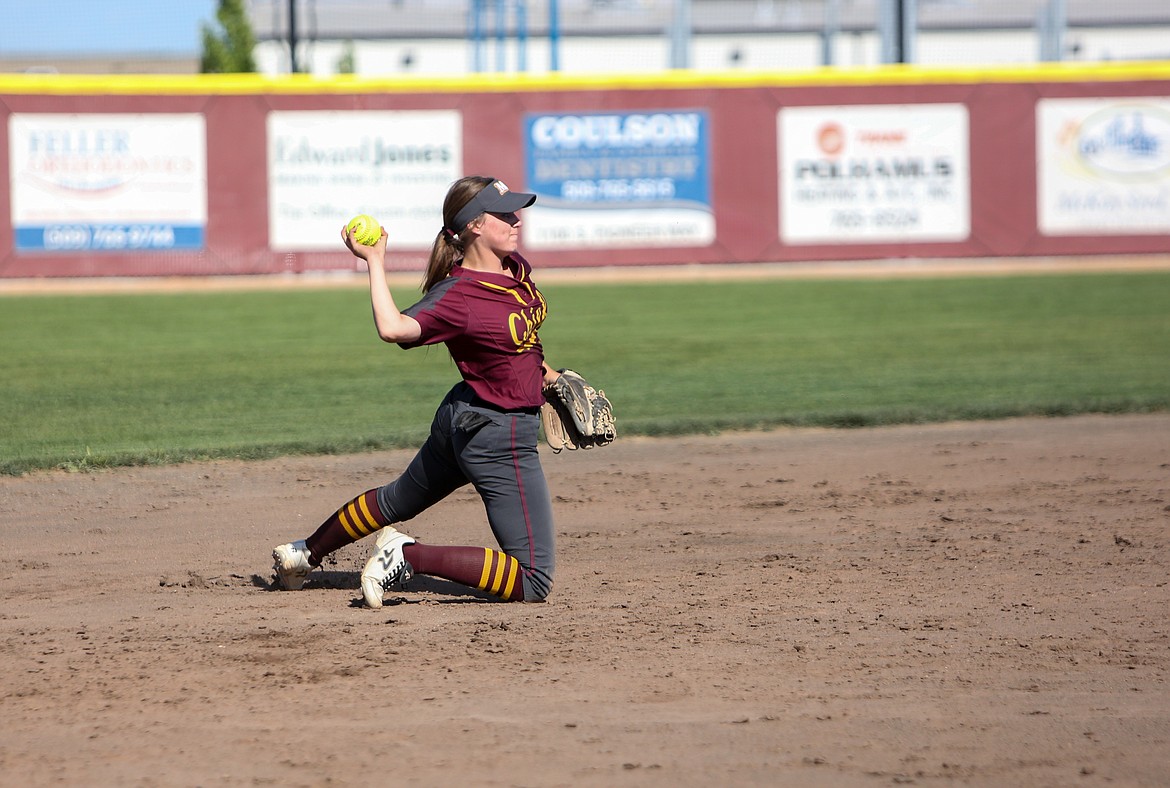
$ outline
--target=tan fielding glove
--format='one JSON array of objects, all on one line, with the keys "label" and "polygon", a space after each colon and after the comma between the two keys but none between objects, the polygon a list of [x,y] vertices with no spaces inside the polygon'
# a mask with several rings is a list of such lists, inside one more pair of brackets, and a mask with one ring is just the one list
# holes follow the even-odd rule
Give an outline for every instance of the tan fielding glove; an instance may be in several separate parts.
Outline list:
[{"label": "tan fielding glove", "polygon": [[565,448],[572,450],[580,448],[587,449],[612,443],[617,437],[615,420],[611,403],[603,391],[592,387],[580,374],[568,369],[561,369],[559,378],[543,387],[546,403],[541,409],[541,418],[547,443],[557,452]]}]

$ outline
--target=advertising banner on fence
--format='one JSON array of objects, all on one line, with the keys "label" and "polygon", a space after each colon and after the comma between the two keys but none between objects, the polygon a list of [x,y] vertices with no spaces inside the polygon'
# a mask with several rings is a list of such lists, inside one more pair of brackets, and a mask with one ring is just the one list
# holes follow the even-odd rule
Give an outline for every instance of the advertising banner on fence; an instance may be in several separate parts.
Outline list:
[{"label": "advertising banner on fence", "polygon": [[19,251],[50,252],[110,251],[125,252],[203,248],[207,213],[206,136],[203,116],[196,114],[12,114],[9,119],[10,190],[14,246]]},{"label": "advertising banner on fence", "polygon": [[964,241],[970,233],[969,128],[967,109],[961,104],[921,104],[917,105],[788,107],[778,112],[778,148],[780,200],[780,237],[785,244]]},{"label": "advertising banner on fence", "polygon": [[1038,225],[1045,235],[1152,234],[1170,233],[1170,99],[1153,97],[1116,99],[1041,99],[1037,105]]},{"label": "advertising banner on fence", "polygon": [[600,114],[530,114],[524,120],[527,190],[538,194],[538,202],[524,213],[524,244],[535,249],[576,247],[621,248],[652,246],[702,246],[715,241],[715,223],[710,194],[709,121],[706,111],[676,110]]},{"label": "advertising banner on fence", "polygon": [[338,250],[340,228],[354,215],[365,213],[373,216],[388,230],[388,249],[428,249],[442,227],[442,204],[450,184],[462,176],[462,119],[459,111],[283,111],[270,113],[267,120],[268,150],[269,246],[275,250]]}]

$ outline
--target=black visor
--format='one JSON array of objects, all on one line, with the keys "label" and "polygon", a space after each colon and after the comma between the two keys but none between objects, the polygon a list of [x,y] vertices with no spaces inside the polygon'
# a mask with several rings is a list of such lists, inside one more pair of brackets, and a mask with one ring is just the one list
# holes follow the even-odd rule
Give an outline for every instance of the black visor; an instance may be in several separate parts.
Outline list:
[{"label": "black visor", "polygon": [[535,194],[510,191],[504,183],[495,179],[474,196],[456,215],[451,231],[457,234],[463,230],[470,222],[483,213],[512,213],[532,205],[536,200]]}]

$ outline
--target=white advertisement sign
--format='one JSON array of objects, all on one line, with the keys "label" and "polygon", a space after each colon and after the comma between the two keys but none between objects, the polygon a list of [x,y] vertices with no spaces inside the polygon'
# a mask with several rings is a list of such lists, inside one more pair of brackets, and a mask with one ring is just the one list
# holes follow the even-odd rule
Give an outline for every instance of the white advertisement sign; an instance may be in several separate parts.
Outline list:
[{"label": "white advertisement sign", "polygon": [[275,250],[338,250],[340,228],[356,214],[369,213],[387,229],[389,249],[428,249],[442,227],[442,204],[450,184],[462,176],[462,117],[458,111],[281,111],[268,114],[269,246]]},{"label": "white advertisement sign", "polygon": [[1043,99],[1037,104],[1038,214],[1039,230],[1046,235],[1157,234],[1170,232],[1170,100],[1163,98],[1129,98],[1121,99]]},{"label": "white advertisement sign", "polygon": [[204,118],[196,114],[15,114],[9,117],[11,216],[17,250],[52,252],[101,251],[139,251],[203,248],[207,214],[206,138]]},{"label": "white advertisement sign", "polygon": [[969,129],[967,108],[959,103],[930,105],[840,106],[782,108],[778,114],[778,158],[780,169],[780,235],[785,244],[865,243],[966,240],[970,231]]}]

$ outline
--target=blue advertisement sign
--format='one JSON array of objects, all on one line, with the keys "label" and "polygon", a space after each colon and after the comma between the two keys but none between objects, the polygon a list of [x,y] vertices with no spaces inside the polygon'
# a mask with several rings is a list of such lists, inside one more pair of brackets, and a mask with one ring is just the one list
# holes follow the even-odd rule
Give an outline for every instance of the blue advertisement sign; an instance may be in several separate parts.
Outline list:
[{"label": "blue advertisement sign", "polygon": [[579,114],[530,114],[525,117],[526,189],[539,195],[537,203],[525,213],[526,243],[537,248],[574,244],[583,246],[696,245],[714,241],[714,214],[711,203],[708,113],[701,110],[657,110],[640,112]]},{"label": "blue advertisement sign", "polygon": [[151,225],[103,224],[56,224],[52,225],[26,225],[15,228],[15,247],[20,250],[37,251],[126,251],[193,249],[202,249],[204,245],[204,227],[200,225],[184,226],[155,224]]}]

